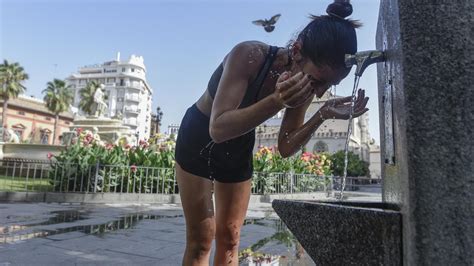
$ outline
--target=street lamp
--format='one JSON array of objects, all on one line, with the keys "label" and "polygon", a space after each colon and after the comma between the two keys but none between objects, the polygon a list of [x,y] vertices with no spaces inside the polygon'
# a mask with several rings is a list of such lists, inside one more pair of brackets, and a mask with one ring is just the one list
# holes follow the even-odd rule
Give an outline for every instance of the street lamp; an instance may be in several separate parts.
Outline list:
[{"label": "street lamp", "polygon": [[161,121],[163,116],[163,112],[162,112],[160,107],[158,106],[156,110],[157,111],[156,116],[157,114],[157,132],[158,134],[160,130],[159,130],[161,125]]}]

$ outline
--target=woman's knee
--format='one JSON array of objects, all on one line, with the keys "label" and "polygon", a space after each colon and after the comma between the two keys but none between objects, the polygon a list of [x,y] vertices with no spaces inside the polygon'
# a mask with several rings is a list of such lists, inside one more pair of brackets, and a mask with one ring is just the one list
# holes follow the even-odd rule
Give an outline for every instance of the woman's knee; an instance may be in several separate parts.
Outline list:
[{"label": "woman's knee", "polygon": [[193,227],[186,229],[188,230],[187,235],[187,246],[196,252],[208,252],[211,250],[212,244],[215,234],[215,230],[214,225],[210,224],[205,224],[207,225],[197,227]]},{"label": "woman's knee", "polygon": [[240,230],[241,226],[236,224],[230,223],[227,225],[223,226],[219,226],[217,227],[216,236],[216,240],[218,243],[218,245],[226,249],[226,250],[230,250],[237,249],[239,245],[240,239]]}]

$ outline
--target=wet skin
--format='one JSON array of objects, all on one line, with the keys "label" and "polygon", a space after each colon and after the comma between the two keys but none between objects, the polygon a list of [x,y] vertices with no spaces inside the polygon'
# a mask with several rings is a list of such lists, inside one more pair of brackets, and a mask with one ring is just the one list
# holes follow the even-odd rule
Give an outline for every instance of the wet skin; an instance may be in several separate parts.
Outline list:
[{"label": "wet skin", "polygon": [[[301,55],[299,42],[293,45],[291,51],[292,63],[288,66],[289,58],[288,49],[280,49],[259,93],[257,103],[244,108],[238,109],[247,88],[257,75],[269,48],[266,44],[258,42],[245,42],[238,45],[225,57],[223,62],[224,68],[214,100],[210,96],[207,89],[196,103],[197,108],[203,113],[210,117],[210,134],[214,142],[219,143],[245,134],[276,114],[282,109],[286,108],[279,134],[278,148],[281,155],[286,158],[299,150],[308,140],[325,119],[347,119],[349,115],[348,105],[352,97],[329,99],[319,111],[304,124],[304,116],[314,96],[321,97],[331,85],[337,84],[348,74],[347,70],[335,71],[328,67],[315,65]],[[238,183],[222,183],[193,175],[184,170],[176,163],[176,174],[186,220],[187,234],[186,250],[183,260],[183,265],[208,265],[212,239],[215,238],[217,247],[214,261],[215,265],[237,265],[240,230],[244,220],[252,185],[250,180]],[[359,116],[367,110],[365,107],[368,100],[362,90],[355,101],[353,118]],[[212,193],[215,192],[215,212]]]}]

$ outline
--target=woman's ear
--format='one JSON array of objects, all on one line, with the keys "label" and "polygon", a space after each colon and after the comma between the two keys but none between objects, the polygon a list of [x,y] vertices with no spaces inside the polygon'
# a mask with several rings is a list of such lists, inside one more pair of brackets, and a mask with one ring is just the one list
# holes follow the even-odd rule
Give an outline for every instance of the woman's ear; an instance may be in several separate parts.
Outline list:
[{"label": "woman's ear", "polygon": [[302,44],[298,41],[297,41],[293,43],[291,50],[292,59],[296,62],[298,63],[302,62],[302,61],[304,58],[301,51],[302,47]]}]

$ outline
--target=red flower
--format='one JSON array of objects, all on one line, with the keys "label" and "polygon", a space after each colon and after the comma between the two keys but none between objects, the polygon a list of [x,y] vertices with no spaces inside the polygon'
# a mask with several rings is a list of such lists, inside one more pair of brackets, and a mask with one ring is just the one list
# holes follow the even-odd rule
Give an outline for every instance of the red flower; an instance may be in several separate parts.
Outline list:
[{"label": "red flower", "polygon": [[54,157],[54,153],[53,155],[50,151],[47,155],[47,158],[50,160]]},{"label": "red flower", "polygon": [[145,140],[140,140],[139,142],[139,146],[143,148],[147,148],[149,145],[149,143]]},{"label": "red flower", "polygon": [[113,149],[114,145],[115,144],[108,143],[109,144],[106,144],[105,148],[107,149],[105,150],[109,150]]},{"label": "red flower", "polygon": [[81,128],[76,128],[76,133],[79,134],[84,130]]},{"label": "red flower", "polygon": [[137,170],[137,166],[136,165],[132,165],[130,168],[132,172],[136,172]]}]

